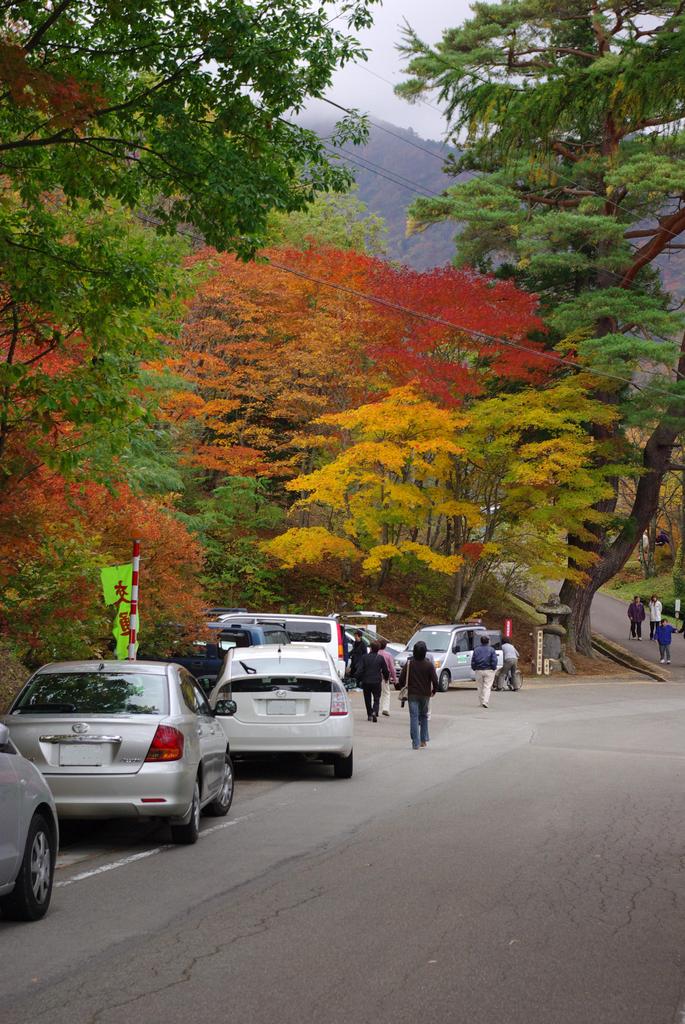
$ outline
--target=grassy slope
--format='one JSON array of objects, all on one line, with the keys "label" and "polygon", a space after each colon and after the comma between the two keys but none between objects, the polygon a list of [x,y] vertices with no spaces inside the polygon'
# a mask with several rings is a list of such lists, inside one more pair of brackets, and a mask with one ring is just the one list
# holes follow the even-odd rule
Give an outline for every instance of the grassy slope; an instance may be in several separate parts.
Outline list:
[{"label": "grassy slope", "polygon": [[655,593],[660,597],[666,612],[673,614],[674,590],[672,576],[672,568],[670,559],[661,558],[657,563],[657,575],[645,579],[638,561],[634,559],[628,562],[622,571],[602,589],[608,593],[629,602],[637,594],[641,597],[644,603],[648,603],[650,596]]}]

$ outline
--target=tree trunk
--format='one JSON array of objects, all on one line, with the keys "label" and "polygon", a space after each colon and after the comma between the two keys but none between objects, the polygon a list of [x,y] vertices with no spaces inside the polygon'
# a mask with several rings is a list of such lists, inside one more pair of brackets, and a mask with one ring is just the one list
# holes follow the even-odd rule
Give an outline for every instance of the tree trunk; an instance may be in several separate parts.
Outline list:
[{"label": "tree trunk", "polygon": [[455,575],[453,592],[449,610],[452,622],[458,622],[465,612],[468,607],[474,592],[478,578],[477,572],[473,572],[471,578],[467,583],[466,574],[463,567]]},{"label": "tree trunk", "polygon": [[[643,453],[643,473],[638,482],[632,507],[623,527],[611,544],[606,545],[600,535],[594,544],[575,538],[568,538],[573,544],[595,553],[596,561],[588,572],[588,582],[580,585],[566,579],[560,593],[561,601],[571,607],[568,647],[572,650],[591,656],[591,605],[596,591],[622,568],[651,520],[657,513],[662,482],[671,462],[672,450],[682,429],[684,416],[682,401],[677,401],[670,407],[647,441]],[[685,335],[683,335],[680,357],[677,370],[679,379],[685,378]]]}]

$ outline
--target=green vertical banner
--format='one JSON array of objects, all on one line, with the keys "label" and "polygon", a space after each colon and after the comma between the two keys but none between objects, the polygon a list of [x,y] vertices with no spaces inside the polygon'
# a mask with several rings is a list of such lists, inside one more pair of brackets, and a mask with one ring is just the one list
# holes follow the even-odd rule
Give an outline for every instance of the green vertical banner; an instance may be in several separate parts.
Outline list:
[{"label": "green vertical banner", "polygon": [[[116,609],[112,632],[116,642],[116,659],[123,660],[127,659],[130,633],[130,616],[132,581],[132,563],[106,567],[101,570],[101,579],[105,604],[114,605]],[[138,637],[140,632],[140,628],[138,623]]]}]

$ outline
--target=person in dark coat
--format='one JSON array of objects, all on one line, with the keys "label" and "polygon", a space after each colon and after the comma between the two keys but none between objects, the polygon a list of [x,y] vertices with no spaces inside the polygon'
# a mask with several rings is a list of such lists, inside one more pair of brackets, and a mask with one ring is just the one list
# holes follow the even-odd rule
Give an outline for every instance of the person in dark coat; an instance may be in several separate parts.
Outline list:
[{"label": "person in dark coat", "polygon": [[413,656],[407,660],[400,673],[397,688],[402,689],[406,684],[410,722],[410,735],[413,749],[425,748],[429,741],[428,715],[430,698],[436,694],[438,682],[435,667],[432,661],[426,657],[427,647],[423,641],[418,641],[413,647]]},{"label": "person in dark coat", "polygon": [[363,656],[356,674],[356,679],[362,687],[369,721],[377,722],[383,679],[389,680],[389,670],[386,662],[379,652],[380,646],[377,641],[372,641],[370,651]]},{"label": "person in dark coat", "polygon": [[630,638],[635,639],[642,640],[642,623],[645,619],[646,615],[644,606],[639,596],[635,595],[628,607],[628,617],[630,621]]},{"label": "person in dark coat", "polygon": [[360,630],[354,630],[354,641],[349,656],[348,670],[351,677],[355,679],[363,658],[368,652],[367,646],[363,639],[363,635]]}]

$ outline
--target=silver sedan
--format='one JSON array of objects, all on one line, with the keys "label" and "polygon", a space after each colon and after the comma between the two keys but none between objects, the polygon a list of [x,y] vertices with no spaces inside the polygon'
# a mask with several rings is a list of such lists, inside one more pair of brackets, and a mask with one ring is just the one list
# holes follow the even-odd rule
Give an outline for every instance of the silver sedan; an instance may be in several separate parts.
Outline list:
[{"label": "silver sedan", "polygon": [[49,789],[39,771],[20,755],[11,741],[6,726],[0,724],[0,909],[6,918],[32,921],[41,918],[47,911],[50,901],[59,836],[55,804]]},{"label": "silver sedan", "polygon": [[[196,680],[179,665],[146,662],[86,661],[48,664],[33,675],[14,702],[5,719],[16,747],[42,772],[54,796],[60,818],[162,817],[170,821],[172,838],[177,843],[194,843],[198,837],[201,810],[220,817],[228,812],[233,798],[234,776],[226,737]],[[231,701],[219,709],[222,714],[232,714]]]}]

